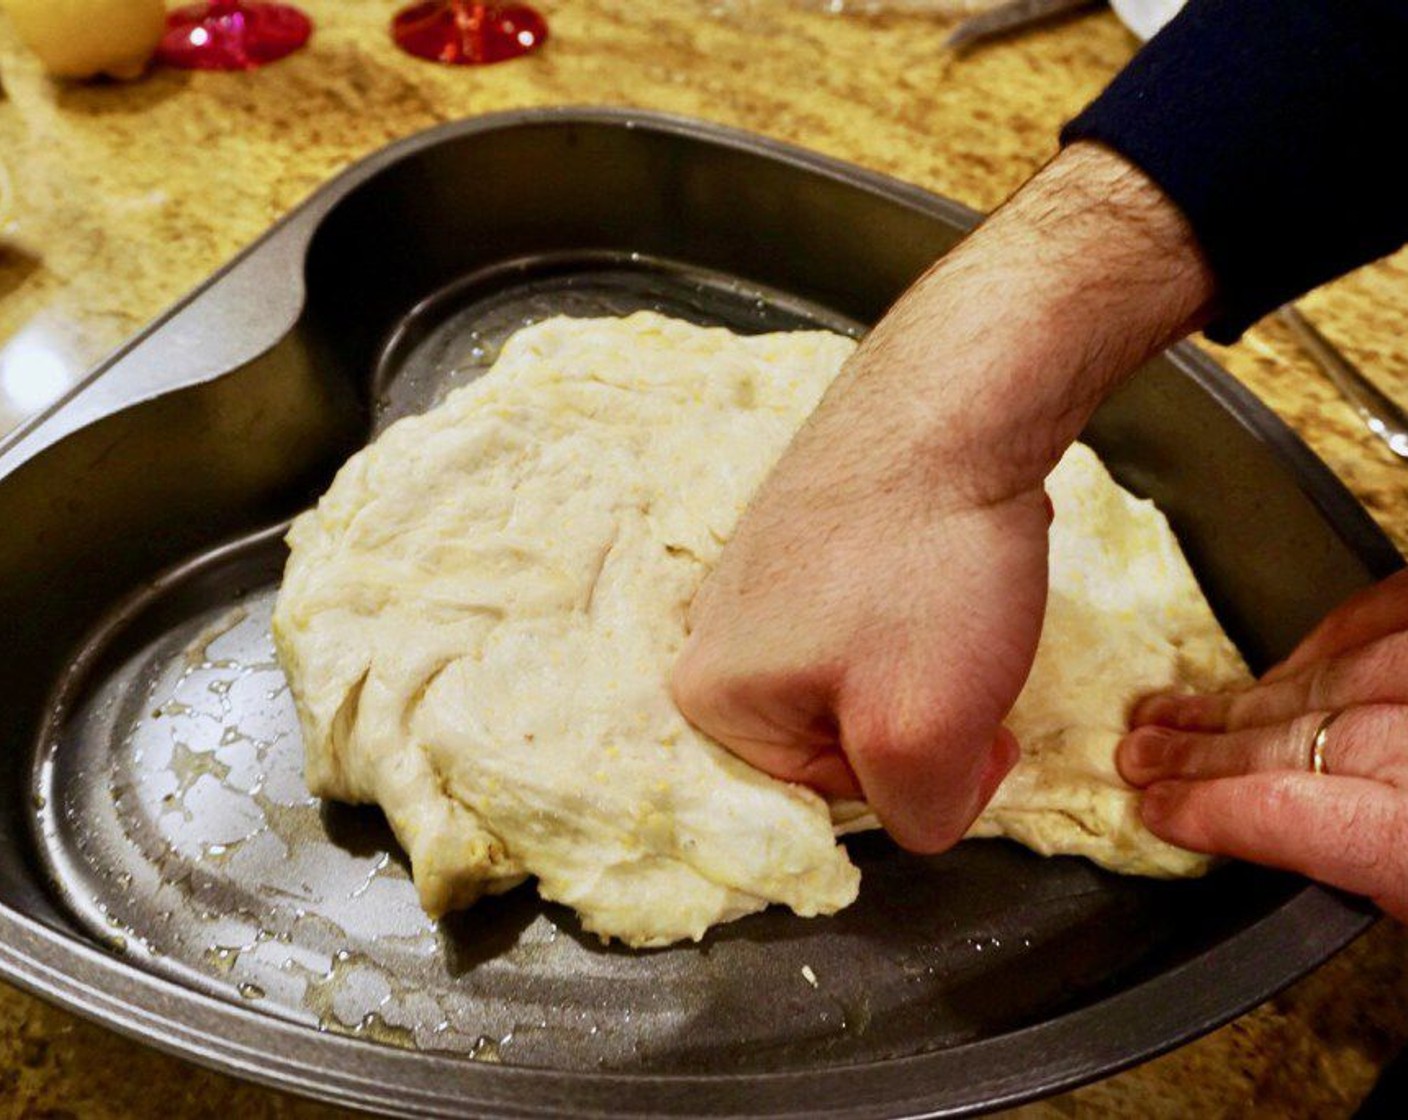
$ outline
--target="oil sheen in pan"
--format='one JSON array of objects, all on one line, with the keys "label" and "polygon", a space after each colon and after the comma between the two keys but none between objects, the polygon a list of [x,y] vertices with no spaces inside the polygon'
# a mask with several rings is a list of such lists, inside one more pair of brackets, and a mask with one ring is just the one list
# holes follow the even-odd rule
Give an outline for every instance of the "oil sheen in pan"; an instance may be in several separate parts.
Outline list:
[{"label": "oil sheen in pan", "polygon": [[[1005,1025],[1015,1027],[1098,995],[1103,984],[1153,967],[1148,948],[1173,911],[1196,904],[1202,884],[1156,885],[1112,878],[1077,860],[1042,861],[1003,842],[978,842],[938,861],[906,856],[877,835],[849,842],[866,880],[859,902],[833,919],[803,920],[777,908],[716,930],[700,944],[642,953],[603,947],[561,907],[542,904],[528,886],[432,924],[419,908],[403,857],[378,810],[319,803],[305,790],[296,715],[269,638],[269,618],[285,553],[277,526],[190,560],[114,609],[91,635],[55,697],[34,768],[38,844],[58,894],[96,938],[137,965],[202,990],[314,1028],[477,1059],[560,1069],[757,1070],[866,1061],[951,1045]],[[620,314],[645,307],[745,330],[840,323],[714,275],[672,273],[649,262],[578,261],[574,267],[523,264],[465,282],[421,307],[384,349],[375,387],[378,425],[428,406],[487,367],[508,333],[547,314]]]},{"label": "oil sheen in pan", "polygon": [[490,369],[506,339],[519,329],[557,314],[580,318],[628,315],[639,310],[655,311],[707,326],[725,326],[737,332],[752,334],[781,330],[824,329],[860,338],[862,325],[817,305],[777,291],[746,284],[728,275],[639,254],[602,251],[536,256],[501,262],[465,277],[421,302],[392,333],[378,359],[372,381],[374,424],[376,432],[403,416],[422,413],[440,402],[449,393]]}]

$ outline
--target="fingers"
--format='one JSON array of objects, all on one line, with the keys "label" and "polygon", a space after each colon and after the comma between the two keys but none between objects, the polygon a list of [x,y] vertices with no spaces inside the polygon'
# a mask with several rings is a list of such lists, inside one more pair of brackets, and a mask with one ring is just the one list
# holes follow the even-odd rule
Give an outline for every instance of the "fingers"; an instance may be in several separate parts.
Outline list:
[{"label": "fingers", "polygon": [[1398,631],[1408,630],[1408,568],[1348,598],[1323,619],[1286,660],[1266,673],[1262,680],[1272,681],[1298,671],[1318,661],[1332,659]]},{"label": "fingers", "polygon": [[[1121,774],[1133,785],[1146,787],[1141,810],[1146,826],[1172,844],[1289,869],[1371,898],[1395,917],[1408,921],[1408,721],[1408,574],[1405,570],[1356,595],[1332,612],[1285,660],[1244,691],[1212,696],[1153,696],[1136,707],[1116,758]],[[1323,741],[1324,774],[1309,773],[1313,739],[1329,712],[1340,712]]]},{"label": "fingers", "polygon": [[733,736],[724,744],[731,752],[765,773],[783,780],[807,786],[829,799],[863,799],[862,786],[838,745],[821,745],[800,747],[796,744],[748,740]]},{"label": "fingers", "polygon": [[[1314,711],[1280,724],[1215,734],[1152,726],[1141,727],[1125,737],[1118,748],[1117,762],[1121,775],[1135,787],[1172,780],[1210,780],[1267,771],[1308,771],[1312,741],[1328,712]],[[1322,757],[1328,774],[1372,779],[1408,789],[1408,709],[1394,705],[1364,705],[1342,711],[1327,734]]]},{"label": "fingers", "polygon": [[834,723],[828,715],[831,691],[822,675],[789,674],[787,688],[777,688],[761,674],[748,679],[714,669],[697,641],[689,639],[676,663],[671,680],[672,695],[680,711],[691,723],[755,767],[780,779],[806,785],[831,798],[861,798],[861,786],[842,752]]},{"label": "fingers", "polygon": [[[838,707],[844,749],[864,793],[886,830],[903,847],[914,852],[937,853],[959,841],[1021,755],[1015,737],[1003,727],[995,729],[969,713],[967,707],[916,682],[914,689],[895,688],[881,707],[868,707],[842,696]],[[865,699],[879,694],[863,687],[856,692]]]},{"label": "fingers", "polygon": [[1156,694],[1141,699],[1132,710],[1129,719],[1131,729],[1152,725],[1190,730],[1200,730],[1212,732],[1224,730],[1228,725],[1228,717],[1236,693],[1183,694]]},{"label": "fingers", "polygon": [[[764,675],[745,677],[716,672],[707,662],[708,655],[687,642],[672,675],[672,688],[677,705],[689,721],[755,767],[778,778],[810,786],[829,798],[864,798],[896,841],[910,850],[929,853],[943,850],[959,841],[1021,755],[1015,737],[1003,727],[992,737],[978,730],[976,748],[957,727],[946,727],[940,718],[943,709],[930,690],[861,691],[869,706],[837,704],[824,675],[789,674],[784,686]],[[829,713],[841,711],[840,723]]]},{"label": "fingers", "polygon": [[1145,824],[1160,837],[1180,847],[1243,859],[1297,872],[1352,892],[1369,896],[1395,917],[1408,917],[1408,802],[1397,789],[1361,778],[1284,772],[1264,773],[1200,782],[1164,781],[1145,790],[1141,811]]},{"label": "fingers", "polygon": [[871,743],[863,747],[853,746],[848,752],[866,799],[885,828],[900,846],[917,853],[934,854],[957,844],[1020,758],[1020,751],[1011,732],[1002,727],[991,743],[976,750],[905,749],[892,744]]},{"label": "fingers", "polygon": [[1231,730],[1280,724],[1308,711],[1337,709],[1362,704],[1408,703],[1408,632],[1399,632],[1375,640],[1339,657],[1284,669],[1278,674],[1237,693],[1191,696],[1160,695],[1144,699],[1131,714],[1131,726],[1155,724],[1191,730]]}]

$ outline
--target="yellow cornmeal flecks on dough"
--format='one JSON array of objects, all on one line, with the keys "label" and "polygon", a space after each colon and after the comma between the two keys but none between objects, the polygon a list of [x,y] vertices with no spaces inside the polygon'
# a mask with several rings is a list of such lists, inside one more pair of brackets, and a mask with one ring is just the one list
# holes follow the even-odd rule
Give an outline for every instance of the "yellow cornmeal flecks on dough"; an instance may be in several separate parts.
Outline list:
[{"label": "yellow cornmeal flecks on dough", "polygon": [[1151,692],[1182,687],[1208,689],[1247,679],[1246,667],[1216,621],[1163,515],[1148,501],[1139,500],[1117,486],[1092,451],[1080,445],[1071,448],[1046,483],[1056,514],[1051,528],[1049,594],[1043,632],[1031,674],[1007,722],[1024,747],[1024,756],[973,828],[971,836],[1008,836],[1044,854],[1081,854],[1117,872],[1157,876],[1200,874],[1210,864],[1206,857],[1168,845],[1147,832],[1138,816],[1138,799],[1117,774],[1113,756],[1134,700]]},{"label": "yellow cornmeal flecks on dough", "polygon": [[[491,371],[424,416],[399,421],[345,465],[316,509],[299,517],[289,533],[290,558],[275,615],[275,638],[300,712],[310,790],[324,797],[380,804],[409,855],[424,908],[434,916],[533,876],[543,897],[575,907],[588,930],[641,947],[700,937],[708,927],[779,902],[804,915],[832,913],[854,900],[860,878],[834,834],[873,824],[857,804],[830,810],[818,796],[755,771],[684,722],[668,696],[669,669],[685,637],[685,611],[754,491],[853,349],[853,341],[818,331],[744,337],[643,313],[624,319],[551,319],[512,336]],[[976,835],[1009,835],[1043,852],[1077,852],[1117,869],[1157,874],[1195,873],[1205,862],[1156,840],[1138,822],[1135,795],[1120,782],[1111,759],[1131,699],[1154,688],[1225,681],[1244,671],[1203,600],[1160,514],[1117,489],[1088,450],[1076,448],[1053,476],[1052,598],[1035,672],[1010,721],[1030,750],[975,828]]]}]

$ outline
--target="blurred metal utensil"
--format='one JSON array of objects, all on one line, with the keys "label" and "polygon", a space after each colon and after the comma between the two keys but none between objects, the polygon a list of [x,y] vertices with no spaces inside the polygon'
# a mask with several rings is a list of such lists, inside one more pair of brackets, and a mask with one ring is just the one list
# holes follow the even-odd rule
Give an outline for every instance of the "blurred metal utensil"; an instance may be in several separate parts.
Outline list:
[{"label": "blurred metal utensil", "polygon": [[1395,455],[1408,461],[1408,416],[1398,404],[1379,389],[1293,305],[1287,304],[1277,311],[1278,318],[1289,327],[1297,340],[1357,412],[1371,432],[1380,438]]},{"label": "blurred metal utensil", "polygon": [[1006,0],[993,8],[960,22],[946,40],[946,45],[953,49],[962,49],[984,40],[1017,31],[1038,23],[1105,2],[1105,0]]}]

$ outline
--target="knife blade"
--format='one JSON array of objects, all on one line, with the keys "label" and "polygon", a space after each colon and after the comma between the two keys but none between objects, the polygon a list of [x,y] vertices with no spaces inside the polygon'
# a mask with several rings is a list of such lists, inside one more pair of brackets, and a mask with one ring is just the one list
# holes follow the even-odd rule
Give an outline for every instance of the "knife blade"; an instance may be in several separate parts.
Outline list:
[{"label": "knife blade", "polygon": [[1296,340],[1327,376],[1358,414],[1368,429],[1402,460],[1408,460],[1408,414],[1391,398],[1370,381],[1325,335],[1292,304],[1287,304],[1277,311],[1277,317],[1290,328]]}]

